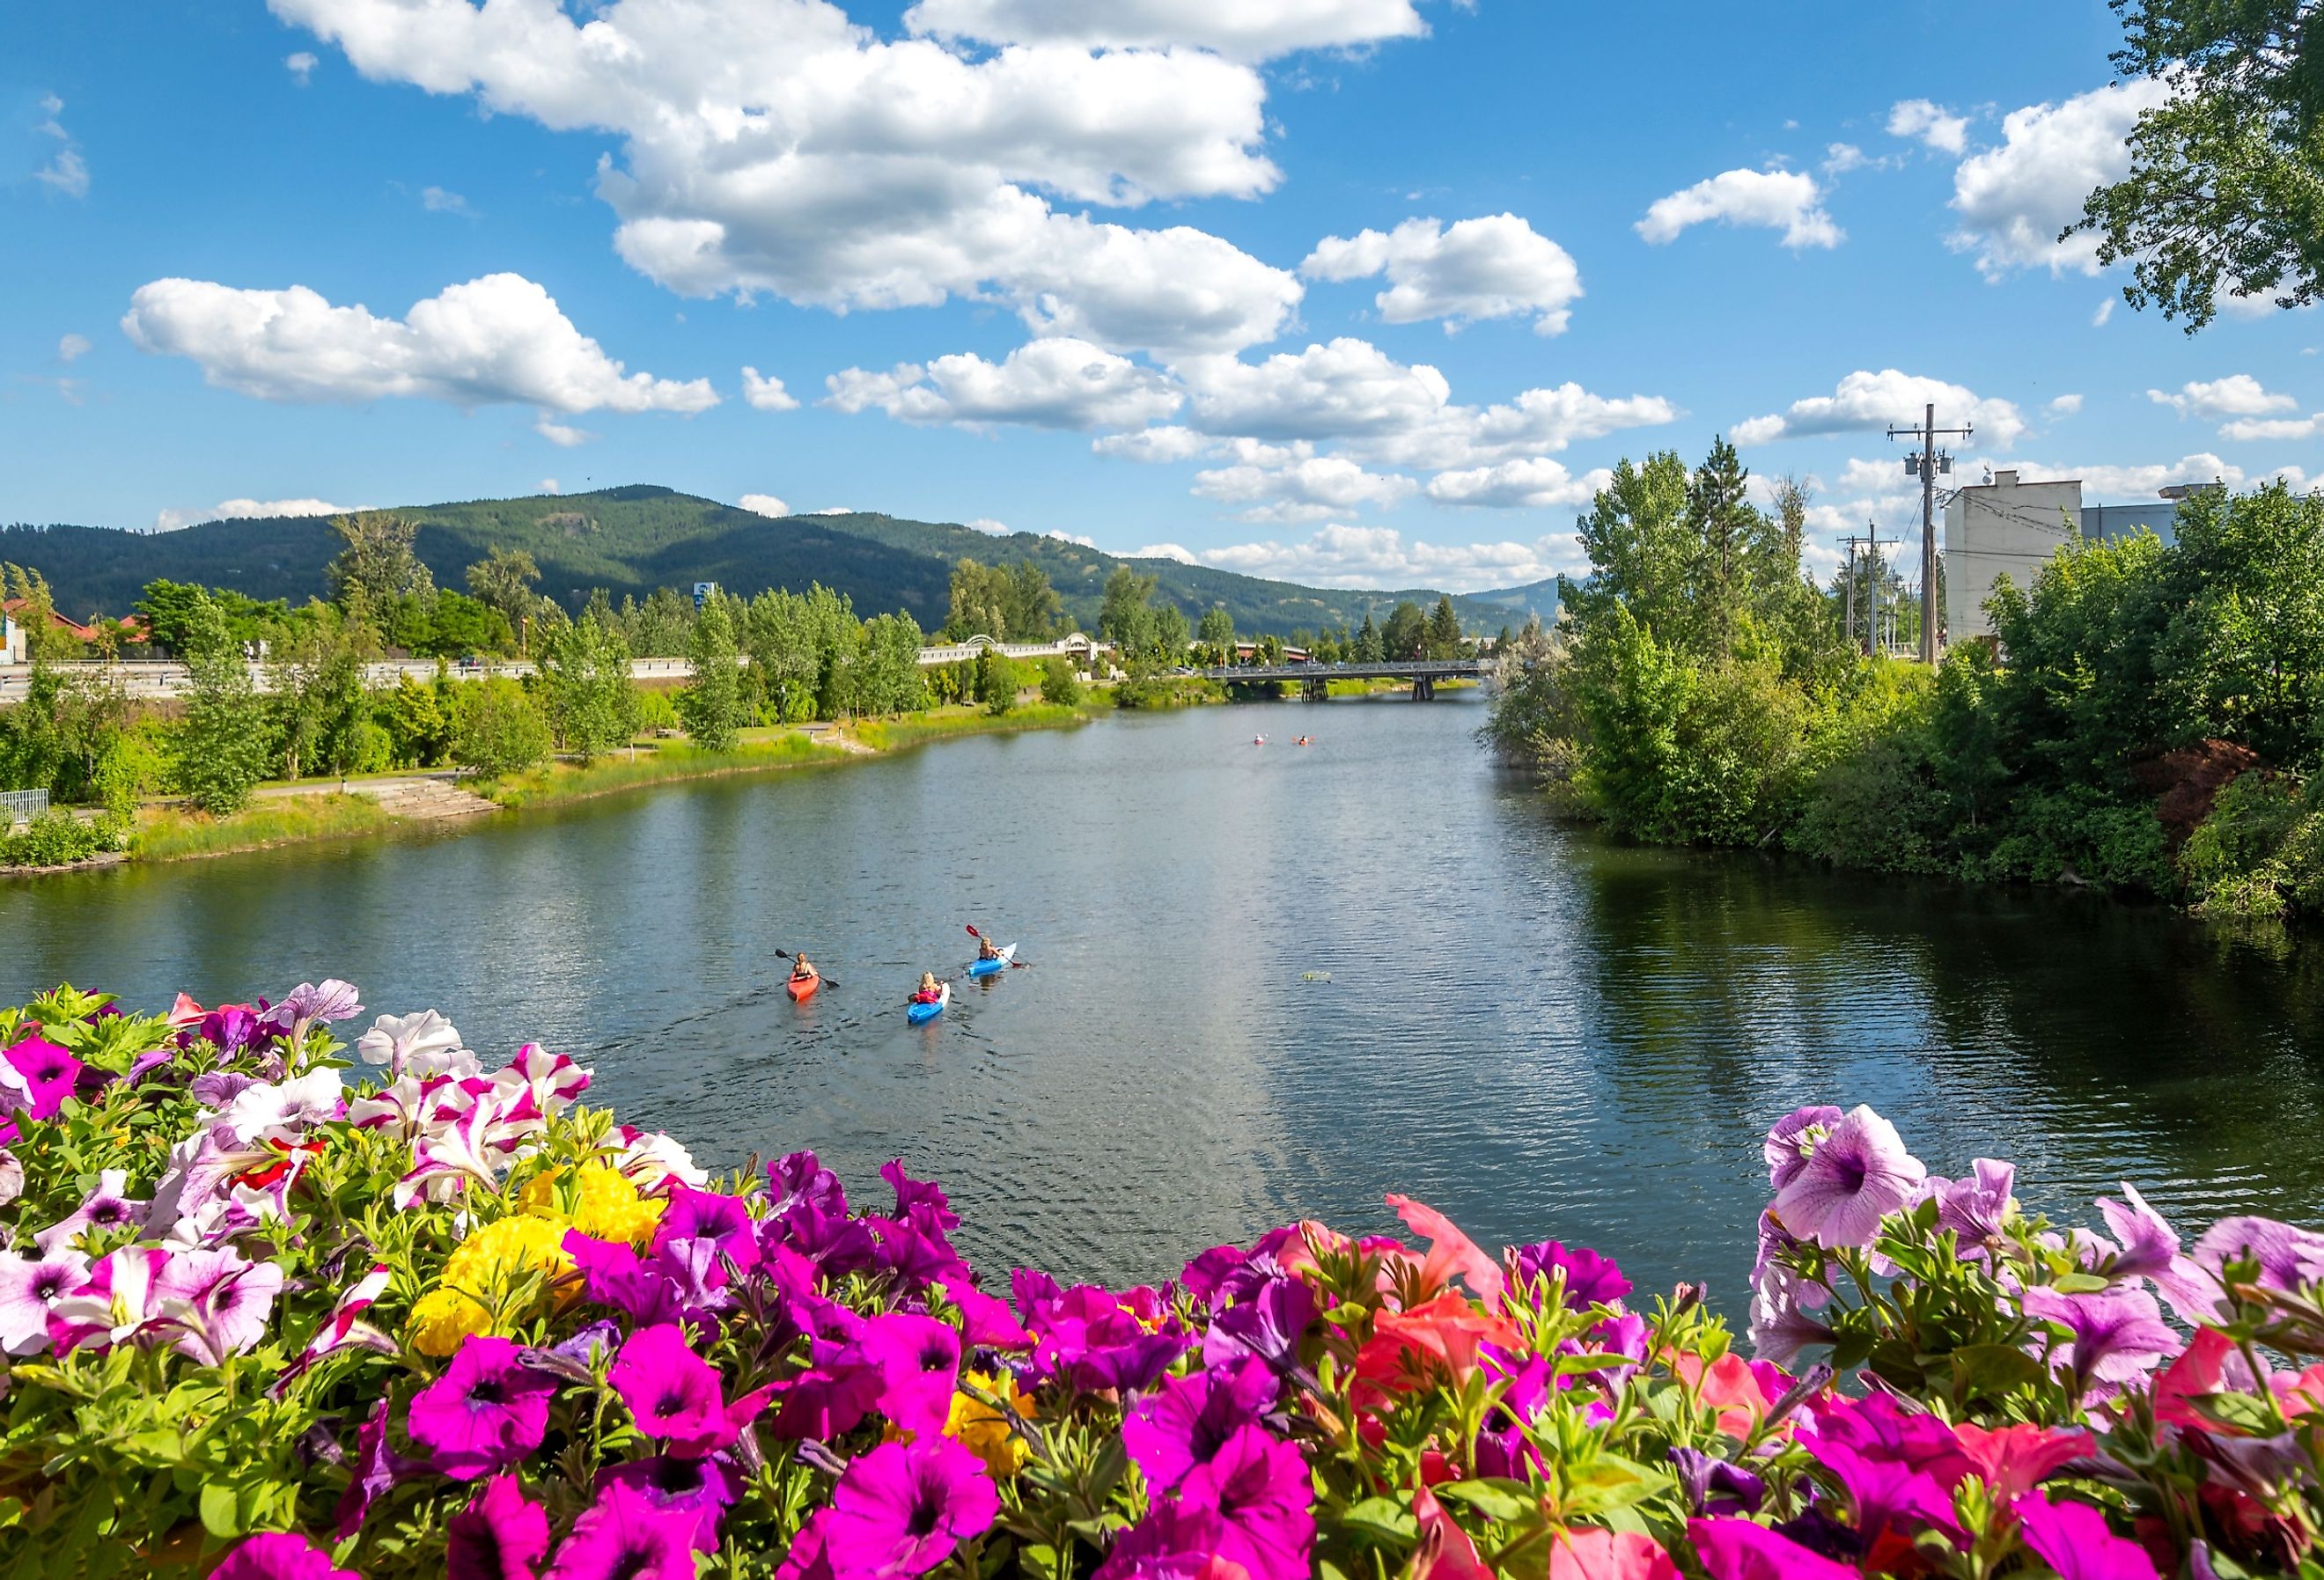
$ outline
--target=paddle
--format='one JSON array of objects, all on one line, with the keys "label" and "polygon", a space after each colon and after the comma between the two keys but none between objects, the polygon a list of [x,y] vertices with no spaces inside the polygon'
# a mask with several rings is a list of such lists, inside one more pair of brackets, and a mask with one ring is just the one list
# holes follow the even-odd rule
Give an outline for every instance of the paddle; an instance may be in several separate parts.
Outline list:
[{"label": "paddle", "polygon": [[[965,931],[982,941],[985,938],[973,924],[965,924]],[[1011,959],[1009,964],[1011,969],[1029,968],[1033,962],[1021,962]]]},{"label": "paddle", "polygon": [[[824,984],[836,989],[842,985],[817,968],[817,973]],[[772,952],[777,958],[790,959],[797,958],[788,952],[777,947]]]}]

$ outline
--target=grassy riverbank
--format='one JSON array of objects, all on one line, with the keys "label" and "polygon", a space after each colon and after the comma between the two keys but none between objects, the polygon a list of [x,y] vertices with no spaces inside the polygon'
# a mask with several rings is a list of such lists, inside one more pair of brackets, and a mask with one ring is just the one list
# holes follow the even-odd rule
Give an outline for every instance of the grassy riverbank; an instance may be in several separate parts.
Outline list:
[{"label": "grassy riverbank", "polygon": [[296,843],[379,833],[405,823],[368,796],[332,792],[267,798],[224,818],[175,808],[149,808],[141,815],[131,838],[129,858],[138,862],[163,861],[217,855]]},{"label": "grassy riverbank", "polygon": [[843,762],[851,754],[844,746],[788,730],[747,730],[734,751],[706,752],[683,740],[642,743],[633,750],[613,753],[587,764],[556,762],[477,787],[480,793],[506,808],[540,808],[664,782],[777,771]]},{"label": "grassy riverbank", "polygon": [[1076,725],[1115,711],[1111,700],[1094,696],[1073,705],[1038,703],[1019,706],[1007,714],[995,716],[982,707],[945,707],[890,720],[864,720],[852,727],[851,736],[872,753],[882,753],[938,740],[973,735],[1001,734]]}]

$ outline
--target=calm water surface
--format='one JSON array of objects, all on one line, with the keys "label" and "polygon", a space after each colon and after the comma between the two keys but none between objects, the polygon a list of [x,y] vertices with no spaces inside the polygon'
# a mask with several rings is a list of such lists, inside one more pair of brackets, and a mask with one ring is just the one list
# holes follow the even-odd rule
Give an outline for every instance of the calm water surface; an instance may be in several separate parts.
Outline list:
[{"label": "calm water surface", "polygon": [[[1550,821],[1523,782],[1491,770],[1471,744],[1473,700],[1202,710],[936,746],[846,768],[650,791],[475,830],[0,884],[0,1003],[68,979],[158,1009],[182,985],[210,1003],[344,975],[375,1012],[438,1006],[488,1054],[533,1037],[597,1067],[597,1095],[721,1164],[813,1146],[870,1200],[879,1163],[897,1155],[950,1187],[974,1257],[1118,1280],[1166,1275],[1190,1252],[1304,1215],[1385,1229],[1384,1190],[1435,1202],[1489,1245],[1554,1234],[1615,1252],[1647,1288],[1702,1277],[1734,1304],[1766,1187],[1757,1141],[1768,1120],[1805,1101],[1869,1102],[1893,1118],[1931,1169],[1957,1173],[1978,1154],[2016,1159],[2023,1197],[2082,1222],[2091,1197],[2128,1177],[2191,1228],[2227,1210],[2324,1218],[2324,975],[2312,956],[2278,960],[2164,914],[2064,896],[1857,880],[1779,862],[1621,848]],[[964,989],[934,1029],[908,1030],[899,1005],[919,969],[964,964],[967,920],[1021,942],[1029,968]],[[808,948],[838,983],[800,1010],[779,996],[774,947]]]}]

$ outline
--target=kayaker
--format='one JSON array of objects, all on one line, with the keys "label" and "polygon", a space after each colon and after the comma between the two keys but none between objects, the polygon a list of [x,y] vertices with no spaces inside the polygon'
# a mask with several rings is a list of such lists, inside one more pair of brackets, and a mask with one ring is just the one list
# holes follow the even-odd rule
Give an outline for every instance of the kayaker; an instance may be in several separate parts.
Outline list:
[{"label": "kayaker", "polygon": [[918,989],[912,996],[913,1003],[930,1003],[940,1002],[941,994],[938,984],[932,972],[924,972]]},{"label": "kayaker", "polygon": [[801,981],[810,979],[817,975],[816,970],[807,956],[802,954],[795,955],[791,980]]},{"label": "kayaker", "polygon": [[1001,952],[989,936],[979,935],[980,950],[978,958],[983,962],[1001,958]]}]

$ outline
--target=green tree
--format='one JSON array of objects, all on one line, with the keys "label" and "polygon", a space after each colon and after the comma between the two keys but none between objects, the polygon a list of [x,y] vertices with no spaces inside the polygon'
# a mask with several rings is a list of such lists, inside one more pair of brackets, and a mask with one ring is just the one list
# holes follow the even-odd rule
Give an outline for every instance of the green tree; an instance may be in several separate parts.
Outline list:
[{"label": "green tree", "polygon": [[1079,704],[1084,696],[1084,688],[1072,665],[1062,657],[1052,657],[1045,661],[1042,673],[1041,697],[1044,703],[1057,706],[1071,707]]},{"label": "green tree", "polygon": [[1125,658],[1148,651],[1152,645],[1152,608],[1149,605],[1158,581],[1153,574],[1141,574],[1122,564],[1112,572],[1103,588],[1099,630],[1102,638],[1117,645]]},{"label": "green tree", "polygon": [[0,597],[18,605],[8,616],[24,630],[27,659],[44,658],[60,661],[76,661],[83,657],[79,640],[56,623],[52,591],[39,571],[10,564],[0,564]]},{"label": "green tree", "polygon": [[1654,451],[1640,467],[1625,457],[1577,523],[1578,543],[1592,568],[1586,581],[1559,577],[1559,601],[1584,629],[1600,624],[1614,603],[1624,605],[1637,623],[1669,641],[1690,630],[1692,570],[1698,558],[1686,529],[1691,476],[1675,451]]},{"label": "green tree", "polygon": [[632,678],[628,648],[619,633],[601,626],[594,615],[586,613],[580,621],[559,621],[543,634],[537,671],[543,711],[560,746],[587,761],[633,740],[641,723],[640,705]]},{"label": "green tree", "polygon": [[1026,642],[1047,642],[1054,638],[1063,613],[1063,602],[1045,571],[1028,559],[1010,566],[1006,574],[1007,589],[1004,606],[1010,640]]},{"label": "green tree", "polygon": [[1381,662],[1385,656],[1385,648],[1380,633],[1368,611],[1353,642],[1353,657],[1355,661],[1361,664],[1372,664]]},{"label": "green tree", "polygon": [[330,522],[344,546],[325,568],[332,600],[360,624],[386,633],[408,604],[424,611],[433,605],[436,590],[431,574],[414,550],[418,523],[393,513],[338,515]]},{"label": "green tree", "polygon": [[1012,710],[1016,703],[1020,682],[1016,663],[997,651],[986,650],[980,651],[976,663],[975,699],[993,716],[1003,716]]},{"label": "green tree", "polygon": [[481,779],[497,779],[526,771],[544,761],[552,750],[549,725],[527,691],[510,678],[490,676],[462,687],[453,746],[453,760],[465,771]]},{"label": "green tree", "polygon": [[1381,636],[1383,654],[1388,661],[1400,662],[1411,661],[1425,657],[1427,639],[1426,620],[1416,603],[1404,599],[1392,610]]},{"label": "green tree", "polygon": [[2100,263],[2132,261],[2135,283],[2124,294],[2134,307],[2159,306],[2192,333],[2212,320],[2222,297],[2257,297],[2288,309],[2312,303],[2324,292],[2324,15],[2313,0],[2109,0],[2125,24],[2126,42],[2112,60],[2122,79],[2159,79],[2170,88],[2167,102],[2144,112],[2128,139],[2132,160],[2126,176],[2089,194],[2082,219],[2067,231],[2096,231]]},{"label": "green tree", "polygon": [[1010,585],[1007,572],[964,557],[955,563],[951,573],[949,607],[944,635],[950,641],[958,642],[981,633],[997,640],[1010,640],[1014,628],[1009,619]]},{"label": "green tree", "polygon": [[1192,635],[1184,610],[1175,602],[1165,598],[1151,608],[1148,630],[1149,649],[1165,663],[1175,666],[1185,663]]},{"label": "green tree", "polygon": [[2208,735],[2241,742],[2276,764],[2308,768],[2324,759],[2324,495],[2294,494],[2280,480],[2246,494],[2209,490],[2181,503],[2163,603],[2169,606],[2168,626],[2156,652],[2154,679],[2176,705],[2171,709],[2172,745]]},{"label": "green tree", "polygon": [[467,567],[464,577],[472,597],[501,614],[521,642],[538,598],[534,589],[540,574],[530,554],[521,550],[507,550],[495,546],[489,548],[486,558]]},{"label": "green tree", "polygon": [[1459,657],[1463,642],[1462,625],[1449,596],[1441,596],[1429,618],[1425,642],[1430,659],[1446,661]]},{"label": "green tree", "polygon": [[775,723],[796,723],[813,717],[822,664],[807,599],[777,588],[751,600],[745,619],[745,631],[755,685]]},{"label": "green tree", "polygon": [[267,755],[263,710],[241,646],[232,639],[215,606],[205,597],[194,612],[187,632],[188,645],[184,659],[190,674],[183,717],[175,737],[175,781],[196,806],[217,817],[238,810],[265,772]]},{"label": "green tree", "polygon": [[858,687],[863,711],[887,716],[924,710],[927,702],[927,688],[918,660],[925,634],[908,613],[879,615],[863,624]]},{"label": "green tree", "polygon": [[451,724],[435,689],[405,672],[384,696],[379,708],[390,737],[392,755],[397,766],[430,768],[446,760],[451,746]]},{"label": "green tree", "polygon": [[863,707],[862,676],[863,627],[854,615],[851,600],[818,583],[811,586],[806,599],[805,622],[817,661],[815,697],[816,716],[829,721],[857,715]]},{"label": "green tree", "polygon": [[729,752],[735,745],[743,717],[736,641],[727,599],[721,594],[706,599],[695,623],[687,654],[692,669],[692,681],[678,699],[678,713],[695,744],[711,752]]},{"label": "green tree", "polygon": [[1235,631],[1232,618],[1223,606],[1214,605],[1204,613],[1197,628],[1197,638],[1210,652],[1213,661],[1221,664],[1231,663],[1234,658]]}]

